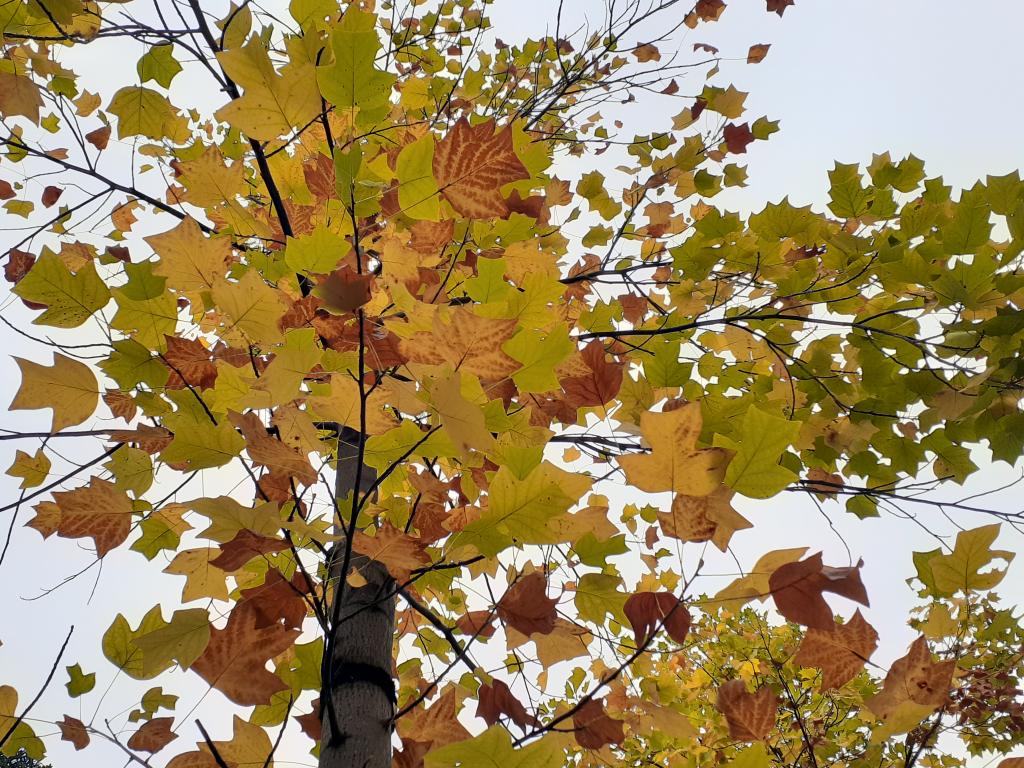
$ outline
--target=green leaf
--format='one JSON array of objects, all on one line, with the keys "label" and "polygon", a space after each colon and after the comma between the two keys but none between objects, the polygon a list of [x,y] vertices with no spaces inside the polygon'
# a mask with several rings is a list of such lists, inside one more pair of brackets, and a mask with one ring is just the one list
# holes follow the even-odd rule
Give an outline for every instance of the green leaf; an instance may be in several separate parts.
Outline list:
[{"label": "green leaf", "polygon": [[959,532],[953,551],[949,554],[943,554],[938,550],[928,553],[914,553],[919,575],[927,568],[930,573],[925,572],[931,579],[921,579],[935,595],[941,597],[951,597],[959,592],[993,589],[1003,580],[1006,569],[994,569],[982,572],[994,559],[1002,559],[1009,563],[1014,557],[1014,553],[990,548],[1000,532],[1000,524],[991,524],[986,526]]},{"label": "green leaf", "polygon": [[399,184],[398,189],[399,204],[403,213],[414,219],[437,221],[440,217],[440,200],[438,186],[433,173],[433,164],[435,137],[428,132],[401,150],[396,163],[396,173]]},{"label": "green leaf", "polygon": [[121,670],[134,679],[151,679],[170,666],[169,662],[159,669],[155,669],[152,664],[145,665],[143,651],[134,642],[136,638],[167,626],[167,622],[163,619],[160,606],[156,605],[148,611],[141,621],[137,630],[133,630],[124,616],[120,612],[103,636],[101,646],[105,657]]},{"label": "green leaf", "polygon": [[800,423],[768,414],[755,407],[750,407],[744,415],[739,442],[716,435],[715,445],[728,448],[736,452],[726,469],[725,483],[740,493],[751,498],[768,498],[780,492],[798,477],[795,473],[779,464],[779,460],[788,447],[792,444],[800,430]]},{"label": "green leaf", "polygon": [[189,128],[187,119],[171,104],[165,96],[154,90],[140,86],[128,86],[117,91],[106,110],[118,118],[118,138],[122,139],[134,136],[142,136],[157,140],[168,139],[175,143],[184,143],[189,138]]},{"label": "green leaf", "polygon": [[138,60],[137,69],[141,82],[152,80],[168,89],[175,76],[182,71],[181,65],[173,58],[173,44],[154,45]]},{"label": "green leaf", "polygon": [[513,748],[510,734],[503,726],[494,725],[475,738],[458,742],[430,752],[424,758],[424,768],[561,768],[564,764],[564,745],[568,736],[564,734],[549,734],[519,749]]},{"label": "green leaf", "polygon": [[167,396],[178,406],[177,410],[163,418],[163,425],[174,433],[174,438],[161,454],[161,459],[166,462],[179,462],[187,466],[187,471],[223,466],[239,455],[245,444],[245,440],[223,416],[216,424],[194,394],[190,390],[168,391]]},{"label": "green leaf", "polygon": [[148,632],[136,635],[133,639],[134,644],[142,653],[142,672],[144,676],[151,677],[168,668],[175,661],[184,669],[188,669],[203,652],[208,644],[210,636],[210,619],[206,609],[192,608],[175,611],[167,625]]},{"label": "green leaf", "polygon": [[569,336],[566,327],[561,325],[542,335],[534,331],[523,329],[501,347],[511,357],[521,363],[522,367],[511,376],[521,392],[526,393],[545,392],[558,389],[558,380],[554,368],[567,359],[576,348]]},{"label": "green leaf", "polygon": [[110,299],[110,292],[98,275],[92,262],[88,262],[73,274],[56,254],[47,251],[38,259],[25,277],[13,287],[12,292],[25,300],[45,305],[45,310],[32,323],[63,328],[73,328],[81,325],[96,312],[104,307]]},{"label": "green leaf", "polygon": [[350,6],[330,39],[334,56],[334,62],[317,69],[317,80],[324,98],[339,108],[357,108],[356,122],[358,126],[364,127],[374,124],[384,118],[390,108],[390,95],[395,76],[377,68],[375,62],[380,43],[376,26],[376,15]]},{"label": "green leaf", "polygon": [[69,676],[69,680],[65,685],[71,698],[76,698],[89,692],[95,687],[96,679],[96,673],[83,673],[81,665],[77,663],[66,667]]}]

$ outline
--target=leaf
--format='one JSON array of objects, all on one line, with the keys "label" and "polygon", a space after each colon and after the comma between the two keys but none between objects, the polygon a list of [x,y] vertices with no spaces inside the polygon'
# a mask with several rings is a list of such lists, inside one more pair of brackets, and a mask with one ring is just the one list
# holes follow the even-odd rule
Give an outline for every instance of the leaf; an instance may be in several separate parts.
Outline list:
[{"label": "leaf", "polygon": [[380,42],[376,28],[376,15],[351,6],[345,12],[340,22],[331,33],[331,46],[334,56],[333,63],[318,67],[316,81],[325,100],[343,109],[356,109],[356,124],[368,128],[387,115],[392,87],[396,79],[394,75],[379,69],[375,65]]},{"label": "leaf", "polygon": [[155,676],[176,662],[184,669],[188,669],[203,652],[208,644],[210,636],[210,618],[206,609],[195,608],[175,611],[171,618],[170,622],[159,628],[137,634],[132,642],[142,653],[142,674],[147,677]]},{"label": "leaf", "polygon": [[161,750],[179,736],[170,729],[175,718],[171,717],[161,717],[152,719],[141,726],[127,741],[127,747],[132,750],[155,753]]},{"label": "leaf", "polygon": [[557,599],[547,597],[547,579],[540,572],[533,572],[517,580],[501,598],[497,607],[497,614],[505,624],[528,636],[535,633],[546,634],[554,630],[556,613]]},{"label": "leaf", "polygon": [[480,686],[477,696],[478,700],[476,715],[481,718],[490,726],[495,724],[503,716],[509,718],[521,728],[525,729],[527,726],[538,727],[541,723],[535,716],[531,715],[503,681],[495,679]]},{"label": "leaf", "polygon": [[66,667],[69,676],[69,680],[65,685],[71,698],[76,698],[89,692],[95,687],[96,677],[95,673],[84,674],[79,663]]},{"label": "leaf", "polygon": [[771,46],[768,44],[763,43],[750,46],[747,56],[747,64],[754,64],[759,63],[764,60]]},{"label": "leaf", "polygon": [[436,365],[448,363],[461,372],[477,376],[483,381],[498,381],[507,377],[522,366],[502,350],[502,345],[514,335],[516,327],[515,320],[483,318],[466,307],[457,307],[448,314],[448,322],[443,322],[438,314],[431,332],[419,331],[401,342],[401,351],[410,361]]},{"label": "leaf", "polygon": [[688,403],[679,408],[661,413],[645,412],[641,418],[641,431],[651,448],[650,454],[625,455],[618,458],[619,463],[625,471],[627,480],[639,490],[651,492],[671,491],[696,496],[703,496],[711,493],[720,485],[725,471],[726,453],[720,448],[696,448],[702,425],[701,407],[699,403]]},{"label": "leaf", "polygon": [[574,350],[575,346],[568,334],[568,330],[563,324],[558,324],[541,334],[524,329],[503,345],[502,349],[512,358],[521,364],[512,375],[513,380],[521,393],[536,393],[557,390],[559,382],[554,369],[567,360]]},{"label": "leaf", "polygon": [[212,290],[213,299],[223,312],[233,323],[228,326],[238,332],[245,341],[261,347],[282,341],[283,337],[278,325],[278,320],[285,310],[279,293],[265,283],[255,270],[248,270],[237,283],[221,279],[216,281]]},{"label": "leaf", "polygon": [[865,701],[866,707],[884,722],[886,734],[899,734],[911,730],[946,701],[950,688],[956,661],[952,659],[938,662],[934,661],[924,636],[920,636],[914,641],[906,655],[893,663],[886,676],[881,692]]},{"label": "leaf", "polygon": [[399,724],[399,730],[404,740],[411,737],[418,741],[429,743],[434,749],[470,738],[470,734],[457,719],[457,711],[460,699],[454,686],[449,688],[427,708],[419,708],[409,713],[409,720],[405,725]]},{"label": "leaf", "polygon": [[279,624],[258,628],[258,613],[242,601],[232,611],[224,629],[212,628],[209,646],[191,667],[209,684],[219,690],[233,702],[243,706],[267,704],[274,693],[288,688],[281,678],[265,669],[266,662],[291,647],[300,631],[285,629]]},{"label": "leaf", "polygon": [[207,547],[180,551],[163,571],[167,573],[186,576],[186,583],[183,589],[182,603],[204,598],[228,600],[228,592],[226,584],[226,572],[211,563],[219,553],[219,549]]},{"label": "leaf", "polygon": [[62,736],[62,741],[67,741],[72,743],[77,752],[87,747],[90,741],[90,737],[85,725],[81,720],[65,715],[63,720],[57,723]]},{"label": "leaf", "polygon": [[108,112],[118,118],[117,126],[119,139],[141,136],[156,140],[167,139],[175,143],[184,143],[189,135],[188,121],[168,100],[165,96],[154,90],[140,86],[127,86],[116,92],[107,108]]},{"label": "leaf", "polygon": [[353,540],[352,549],[385,566],[393,578],[400,583],[408,581],[411,571],[429,564],[431,560],[420,541],[384,522],[371,537],[362,531],[357,531]]},{"label": "leaf", "polygon": [[153,80],[165,88],[169,88],[176,75],[182,71],[182,66],[173,58],[173,44],[168,44],[152,45],[139,60],[137,64],[137,70],[141,83]]},{"label": "leaf", "polygon": [[462,395],[462,374],[456,370],[451,376],[440,378],[430,388],[430,401],[442,425],[454,444],[463,454],[471,450],[485,451],[494,447],[494,438],[486,426],[484,412],[480,405],[472,403]]},{"label": "leaf", "polygon": [[349,267],[345,266],[340,269],[332,271],[327,277],[314,288],[313,295],[322,300],[324,308],[336,314],[342,314],[351,313],[371,301],[371,288],[373,284],[373,274],[359,274]]},{"label": "leaf", "polygon": [[66,538],[77,538],[88,537],[93,539],[98,557],[103,557],[126,540],[131,528],[132,503],[126,493],[118,489],[113,483],[93,477],[89,484],[71,491],[57,491],[52,494],[60,512],[60,518],[56,531],[57,535]]},{"label": "leaf", "polygon": [[778,16],[782,17],[786,9],[787,8],[795,4],[795,0],[766,0],[767,11],[776,13]]},{"label": "leaf", "polygon": [[[994,569],[983,573],[982,569],[998,558],[1009,562],[1013,560],[1015,553],[1002,550],[995,550],[991,548],[1000,531],[1000,524],[990,524],[958,533],[953,551],[949,554],[936,553],[923,561],[923,567],[929,569],[931,578],[926,582],[936,596],[951,597],[958,592],[993,589],[1005,577],[1006,569]],[[919,556],[932,553],[915,553],[915,563]]]},{"label": "leaf", "polygon": [[661,528],[666,535],[690,542],[712,541],[723,552],[727,550],[730,539],[736,531],[751,528],[752,524],[732,507],[733,492],[723,485],[714,490],[711,494],[701,496],[675,495],[669,512],[658,512],[658,518]]},{"label": "leaf", "polygon": [[154,269],[154,273],[167,278],[168,287],[188,295],[210,290],[226,276],[228,265],[232,258],[229,239],[219,237],[206,237],[194,219],[187,217],[171,230],[144,238],[160,258]]},{"label": "leaf", "polygon": [[818,630],[830,630],[835,626],[832,611],[824,599],[823,592],[831,592],[868,606],[868,598],[860,576],[861,563],[853,567],[835,568],[823,565],[821,552],[801,561],[784,564],[772,573],[769,579],[769,586],[777,609],[788,620]]},{"label": "leaf", "polygon": [[821,690],[828,690],[842,687],[859,673],[878,645],[878,634],[858,610],[848,622],[835,625],[827,630],[809,629],[801,642],[798,652],[794,658],[794,663],[804,667],[817,667],[822,671]]},{"label": "leaf", "polygon": [[41,740],[37,738],[30,725],[23,721],[14,727],[15,720],[22,714],[18,708],[18,692],[10,685],[0,685],[0,734],[8,734],[1,754],[12,757],[18,749],[24,748],[29,757],[35,760],[42,760],[44,753],[44,746]]},{"label": "leaf", "polygon": [[403,148],[397,157],[395,173],[399,183],[398,190],[398,201],[403,213],[413,219],[435,221],[440,220],[440,202],[438,184],[433,175],[435,136],[428,132]]},{"label": "leaf", "polygon": [[203,405],[192,392],[184,391],[167,391],[166,396],[179,407],[176,411],[162,416],[163,425],[173,432],[173,439],[161,452],[162,460],[169,463],[179,463],[190,471],[221,466],[231,461],[240,454],[246,444],[244,438],[226,421],[222,420],[215,423]]},{"label": "leaf", "polygon": [[574,736],[578,744],[586,749],[598,749],[609,744],[621,744],[625,739],[622,721],[611,718],[604,712],[604,699],[591,699],[580,707],[573,715]]},{"label": "leaf", "polygon": [[102,638],[102,649],[105,657],[120,670],[134,679],[151,679],[169,666],[170,662],[165,660],[163,668],[156,667],[152,664],[146,664],[143,652],[134,642],[136,638],[167,626],[163,618],[160,606],[156,605],[147,612],[140,622],[137,629],[133,630],[123,615],[118,614]]},{"label": "leaf", "polygon": [[242,47],[218,52],[217,58],[226,73],[243,91],[242,96],[217,110],[214,117],[228,123],[251,138],[260,141],[270,141],[310,122],[320,111],[321,105],[312,62],[294,57],[287,66],[277,71],[270,59],[265,41],[255,34]]},{"label": "leaf", "polygon": [[23,490],[43,485],[49,475],[51,463],[44,451],[40,449],[34,455],[30,455],[20,450],[16,451],[14,461],[8,469],[6,474],[23,480],[18,487]]},{"label": "leaf", "polygon": [[589,371],[586,375],[564,377],[559,382],[570,404],[574,407],[603,406],[613,400],[619,392],[622,384],[624,364],[618,361],[608,362],[604,346],[598,339],[587,344],[583,349],[581,355]]},{"label": "leaf", "polygon": [[39,87],[33,82],[31,78],[6,71],[0,71],[0,114],[5,117],[22,116],[26,117],[34,123],[39,124],[39,113],[43,103]]},{"label": "leaf", "polygon": [[747,147],[755,138],[751,131],[748,123],[737,125],[729,122],[723,129],[723,138],[730,153],[737,154],[745,154]]},{"label": "leaf", "polygon": [[471,739],[455,743],[428,753],[424,760],[424,768],[561,768],[564,764],[564,750],[565,736],[561,734],[549,734],[518,749],[513,747],[510,733],[501,726],[492,726],[481,734]]},{"label": "leaf", "polygon": [[35,263],[26,275],[12,288],[12,292],[24,300],[43,307],[44,311],[33,320],[34,324],[65,328],[79,327],[109,302],[111,294],[107,287],[99,277],[91,260],[73,274],[60,258],[51,252],[45,252]]},{"label": "leaf", "polygon": [[254,413],[240,414],[234,411],[229,411],[229,418],[233,424],[239,428],[245,438],[247,452],[254,463],[266,467],[272,471],[292,477],[302,485],[314,485],[319,477],[309,462],[308,457],[287,445],[279,439],[269,434],[258,417]]},{"label": "leaf", "polygon": [[49,208],[58,202],[63,193],[63,189],[62,188],[50,185],[50,186],[45,187],[41,197],[41,201],[44,207]]},{"label": "leaf", "polygon": [[214,386],[217,376],[217,368],[212,359],[211,352],[198,340],[184,339],[174,336],[165,336],[167,350],[161,356],[171,370],[171,374],[165,386],[170,389],[182,389],[190,386],[199,389],[207,389]]},{"label": "leaf", "polygon": [[219,555],[209,561],[211,565],[226,572],[237,571],[257,557],[288,550],[290,546],[287,540],[279,537],[267,537],[256,534],[248,530],[241,530],[236,534],[235,538],[223,545]]},{"label": "leaf", "polygon": [[684,642],[689,632],[691,621],[689,612],[680,599],[670,592],[640,592],[632,594],[625,602],[624,612],[633,630],[637,647],[644,645],[651,636],[660,628],[664,628],[672,640],[679,644]]},{"label": "leaf", "polygon": [[442,194],[459,214],[466,218],[507,218],[511,213],[508,203],[500,191],[503,186],[515,181],[529,178],[530,174],[514,151],[511,125],[498,130],[493,119],[471,126],[467,118],[461,118],[456,124],[434,148],[433,173]]},{"label": "leaf", "polygon": [[770,577],[779,567],[797,560],[806,553],[807,547],[771,551],[761,557],[747,575],[737,578],[715,596],[716,602],[727,608],[736,609],[752,599],[764,600],[770,593]]},{"label": "leaf", "polygon": [[746,683],[741,679],[734,679],[719,685],[716,707],[726,718],[730,738],[742,741],[764,741],[775,725],[779,703],[779,698],[767,687],[762,687],[754,693],[747,692]]},{"label": "leaf", "polygon": [[739,493],[752,498],[771,498],[797,479],[796,474],[779,464],[779,460],[786,450],[794,441],[800,429],[800,423],[768,414],[755,407],[750,407],[744,415],[739,443],[724,437],[716,438],[716,444],[736,451],[725,474],[725,483]]}]

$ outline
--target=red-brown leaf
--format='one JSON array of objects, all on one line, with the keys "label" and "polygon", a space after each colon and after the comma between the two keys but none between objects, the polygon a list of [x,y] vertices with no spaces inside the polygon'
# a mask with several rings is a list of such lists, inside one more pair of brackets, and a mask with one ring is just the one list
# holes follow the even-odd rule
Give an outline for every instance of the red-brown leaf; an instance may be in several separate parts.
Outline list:
[{"label": "red-brown leaf", "polygon": [[307,612],[308,607],[303,595],[311,591],[306,579],[301,572],[296,572],[291,581],[286,580],[278,570],[272,569],[267,572],[262,585],[241,590],[241,596],[255,613],[255,625],[257,629],[281,623],[287,628],[300,629]]},{"label": "red-brown leaf", "polygon": [[188,385],[202,390],[214,386],[218,374],[210,351],[200,341],[165,335],[167,349],[163,356],[166,364],[171,372],[165,387],[169,389],[184,389]]},{"label": "red-brown leaf", "polygon": [[482,639],[490,638],[496,631],[493,621],[494,614],[490,611],[486,610],[479,610],[477,611],[469,611],[459,616],[456,622],[456,627],[463,633],[467,635],[476,635]]},{"label": "red-brown leaf", "polygon": [[236,571],[256,557],[286,550],[290,547],[288,542],[283,539],[266,537],[255,533],[247,529],[243,529],[238,532],[232,540],[222,545],[220,554],[209,562],[213,565],[227,572]]},{"label": "red-brown leaf", "polygon": [[7,200],[17,196],[12,186],[8,181],[0,179],[0,200]]},{"label": "red-brown leaf", "polygon": [[368,273],[360,274],[346,266],[333,272],[314,289],[313,294],[320,299],[324,308],[338,314],[350,313],[369,302],[371,298],[371,289],[373,282],[373,275]]},{"label": "red-brown leaf", "polygon": [[525,635],[536,633],[547,634],[553,631],[555,622],[557,600],[546,596],[547,580],[540,572],[534,572],[522,578],[512,585],[499,602],[497,609],[498,616],[508,625]]},{"label": "red-brown leaf", "polygon": [[568,377],[560,382],[570,404],[575,407],[602,406],[614,399],[621,388],[624,364],[617,362],[609,362],[606,358],[604,346],[599,340],[593,340],[582,350],[582,357],[590,371],[588,375]]},{"label": "red-brown leaf", "polygon": [[49,208],[53,206],[59,200],[63,193],[63,189],[62,188],[50,185],[50,186],[45,187],[41,197],[41,201],[44,207]]},{"label": "red-brown leaf", "polygon": [[746,153],[747,146],[755,139],[747,122],[740,125],[736,125],[729,123],[724,127],[723,134],[725,142],[730,153],[737,154]]},{"label": "red-brown leaf", "polygon": [[637,645],[642,645],[659,627],[663,627],[672,639],[680,645],[684,642],[691,626],[691,617],[687,609],[674,594],[667,592],[642,592],[631,595],[625,602],[624,612],[632,627]]},{"label": "red-brown leaf", "polygon": [[16,249],[11,249],[8,254],[8,261],[4,268],[4,272],[6,280],[12,283],[17,283],[25,276],[35,263],[35,256],[30,253]]},{"label": "red-brown leaf", "polygon": [[90,737],[82,720],[65,715],[63,721],[57,723],[62,735],[62,740],[67,741],[72,743],[76,751],[84,749],[90,743]]},{"label": "red-brown leaf", "polygon": [[107,148],[111,132],[111,127],[105,125],[87,133],[84,138],[97,149],[102,151]]},{"label": "red-brown leaf", "polygon": [[525,707],[513,694],[506,683],[500,680],[495,680],[491,683],[481,685],[478,692],[477,716],[482,718],[489,726],[495,724],[501,716],[506,716],[522,728],[540,725],[539,720],[528,712]]},{"label": "red-brown leaf", "polygon": [[816,629],[829,630],[834,626],[833,613],[822,593],[831,592],[868,606],[869,602],[859,571],[861,564],[848,568],[834,568],[823,565],[821,552],[802,561],[785,564],[772,573],[769,579],[769,587],[778,610],[787,620]]},{"label": "red-brown leaf", "polygon": [[787,7],[795,5],[795,0],[766,0],[766,8],[768,12],[774,12],[781,17],[782,17]]},{"label": "red-brown leaf", "polygon": [[599,749],[608,744],[620,744],[624,739],[623,722],[610,717],[604,712],[604,699],[592,699],[587,702],[573,715],[574,735],[580,746],[589,749]]}]

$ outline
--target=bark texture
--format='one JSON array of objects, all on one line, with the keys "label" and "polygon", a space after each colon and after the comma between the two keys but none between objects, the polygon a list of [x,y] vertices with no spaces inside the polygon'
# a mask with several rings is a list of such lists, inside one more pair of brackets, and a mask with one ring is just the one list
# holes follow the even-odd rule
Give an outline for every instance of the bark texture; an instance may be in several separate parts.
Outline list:
[{"label": "bark texture", "polygon": [[[383,566],[353,553],[349,570],[356,568],[367,583],[356,588],[349,584],[340,589],[345,548],[344,543],[340,543],[332,552],[330,571],[335,597],[341,604],[331,605],[331,613],[335,618],[326,640],[320,712],[322,725],[320,768],[391,768],[392,758],[391,736],[395,705],[395,690],[392,674],[392,650],[395,622],[395,583]],[[344,433],[339,439],[339,454],[336,493],[338,499],[344,499],[356,487],[358,460],[353,437]],[[373,483],[372,469],[364,466],[359,481],[362,492]],[[338,527],[348,518],[349,510],[343,506]]]}]

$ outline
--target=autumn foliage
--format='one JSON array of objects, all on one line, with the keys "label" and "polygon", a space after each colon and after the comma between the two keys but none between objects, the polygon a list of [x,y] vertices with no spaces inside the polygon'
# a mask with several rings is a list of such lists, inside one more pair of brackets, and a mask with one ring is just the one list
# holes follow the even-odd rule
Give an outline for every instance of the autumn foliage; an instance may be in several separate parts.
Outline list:
[{"label": "autumn foliage", "polygon": [[[5,683],[0,651],[0,750],[42,757],[45,740],[150,767],[201,768],[311,764],[447,768],[484,766],[958,766],[974,754],[1006,760],[1024,743],[1022,624],[995,592],[1015,553],[994,548],[1006,511],[950,500],[949,487],[973,483],[979,462],[1015,464],[1024,452],[1021,408],[1024,186],[1015,172],[955,193],[913,156],[833,168],[826,214],[782,200],[747,218],[716,206],[716,194],[745,183],[744,155],[778,128],[768,117],[745,117],[744,93],[722,81],[719,49],[702,42],[675,53],[681,33],[728,21],[726,1],[633,3],[582,31],[505,43],[477,0],[398,4],[368,0],[293,0],[289,3],[165,3],[19,0],[0,12],[0,180],[11,327],[39,344],[14,360],[20,377],[10,409],[38,418],[35,430],[3,430],[21,495],[3,508],[18,547],[19,524],[86,547],[93,563],[125,549],[150,565],[158,591],[147,613],[100,602],[107,632],[89,641],[110,663],[85,672],[80,635],[53,649],[57,683],[42,705]],[[945,512],[960,530],[892,568],[914,571],[913,639],[900,657],[873,661],[880,644],[903,629],[874,624],[863,572],[881,566],[865,551],[834,563],[795,527],[786,546],[741,562],[732,545],[760,540],[759,510],[807,496],[844,526],[920,504]],[[128,712],[104,711],[101,690],[125,681],[154,681]],[[127,84],[106,82],[80,62],[90,55],[138,59]],[[195,690],[220,702],[219,721],[189,719]],[[754,41],[729,59],[757,66],[770,44]],[[766,0],[766,12],[785,17],[794,0]]]}]

